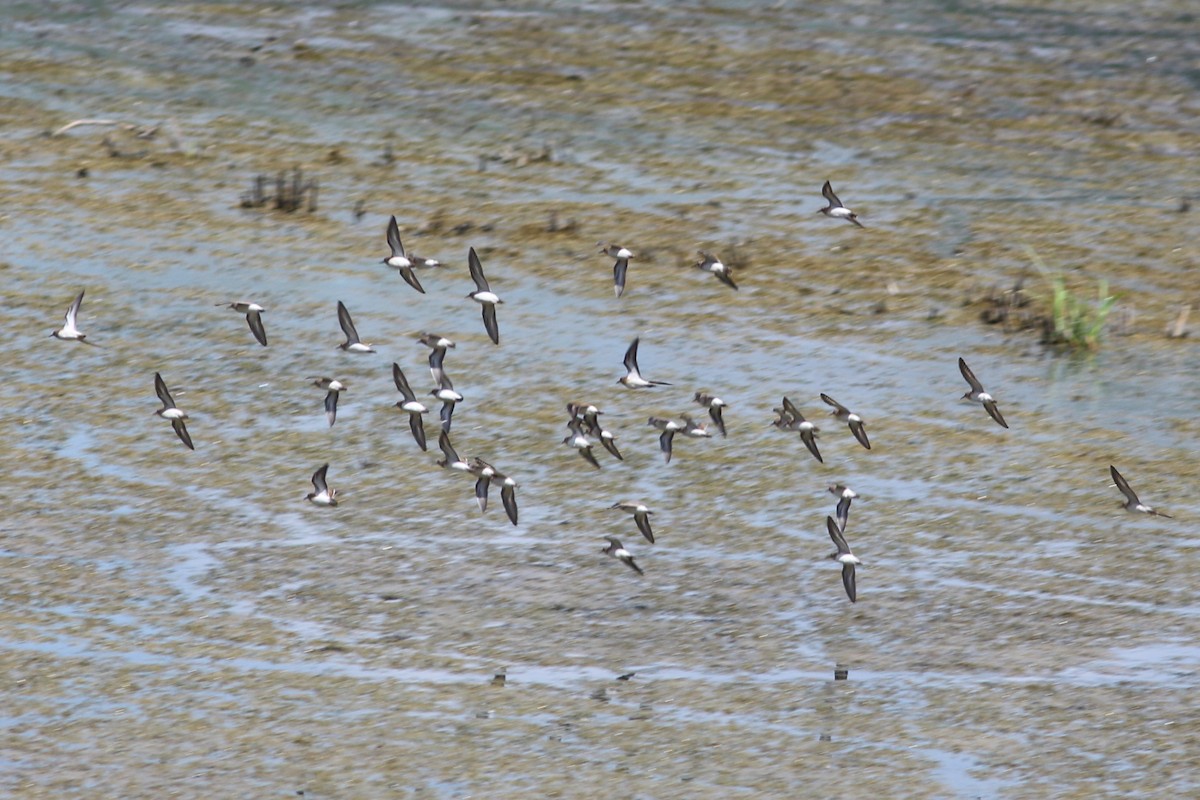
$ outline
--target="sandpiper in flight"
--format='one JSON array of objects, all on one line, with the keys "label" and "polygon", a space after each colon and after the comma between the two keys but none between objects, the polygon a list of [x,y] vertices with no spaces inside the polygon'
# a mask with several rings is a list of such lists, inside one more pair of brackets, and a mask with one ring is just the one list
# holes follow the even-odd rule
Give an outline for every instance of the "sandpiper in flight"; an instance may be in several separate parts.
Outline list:
[{"label": "sandpiper in flight", "polygon": [[781,418],[774,423],[782,429],[798,431],[802,440],[810,452],[819,462],[823,464],[823,459],[818,449],[816,441],[818,437],[819,429],[812,423],[807,421],[801,413],[785,395],[782,402],[782,408],[775,409]]},{"label": "sandpiper in flight", "polygon": [[363,343],[360,339],[347,308],[342,301],[338,301],[337,312],[339,324],[346,337],[347,341],[339,345],[339,348],[349,352],[362,353],[372,353],[376,352],[369,343]]},{"label": "sandpiper in flight", "polygon": [[1125,510],[1135,513],[1139,512],[1172,519],[1173,517],[1142,503],[1127,482],[1114,466],[1110,465],[1110,474],[1116,486],[1126,499],[1122,506]]},{"label": "sandpiper in flight", "polygon": [[329,489],[325,478],[330,464],[326,463],[316,470],[311,479],[314,488],[314,492],[307,494],[305,499],[317,505],[326,506],[338,506],[336,498],[338,491],[334,489]]},{"label": "sandpiper in flight", "polygon": [[628,374],[617,381],[631,389],[647,388],[653,386],[672,385],[661,381],[650,381],[642,378],[637,362],[638,348],[640,337],[633,340],[626,352],[623,362]]},{"label": "sandpiper in flight", "polygon": [[97,346],[94,342],[86,341],[86,335],[78,330],[77,323],[78,314],[86,291],[82,290],[69,307],[64,317],[64,326],[50,335],[54,338],[83,342],[90,345]]},{"label": "sandpiper in flight", "polygon": [[844,219],[852,223],[861,228],[864,227],[857,219],[857,215],[848,208],[844,206],[833,191],[831,184],[827,179],[822,188],[822,193],[829,204],[817,212],[836,219]]},{"label": "sandpiper in flight", "polygon": [[613,269],[615,294],[619,299],[622,295],[625,287],[629,260],[635,257],[634,253],[622,246],[601,242],[597,243],[600,248],[599,253],[607,255],[616,259]]},{"label": "sandpiper in flight", "polygon": [[716,426],[722,437],[726,437],[726,430],[721,410],[729,405],[718,397],[703,393],[697,392],[694,397],[694,401],[701,406],[708,408],[710,416]]},{"label": "sandpiper in flight", "polygon": [[455,390],[448,376],[438,368],[437,373],[438,387],[431,391],[431,395],[442,401],[442,406],[439,413],[443,430],[449,432],[455,405],[463,400],[463,396]]},{"label": "sandpiper in flight", "polygon": [[195,449],[184,421],[188,419],[188,414],[177,407],[160,373],[155,372],[155,393],[163,404],[163,408],[156,410],[156,414],[170,421],[175,432],[182,442],[191,450]]},{"label": "sandpiper in flight", "polygon": [[324,402],[325,413],[329,427],[333,426],[336,420],[338,399],[341,391],[347,388],[345,384],[335,379],[324,377],[313,379],[313,385],[326,390],[327,392]]},{"label": "sandpiper in flight", "polygon": [[672,457],[673,439],[676,432],[684,430],[685,426],[673,420],[655,417],[650,417],[647,424],[663,431],[659,438],[660,449],[664,455],[665,463],[670,463]]},{"label": "sandpiper in flight", "polygon": [[413,437],[423,451],[427,450],[426,438],[421,415],[427,413],[428,409],[416,400],[415,394],[409,385],[404,374],[398,364],[393,362],[393,377],[397,390],[403,395],[403,400],[396,403],[396,407],[409,414],[410,426]]},{"label": "sandpiper in flight", "polygon": [[386,232],[386,240],[391,252],[390,256],[384,259],[382,263],[397,270],[406,282],[420,293],[426,293],[413,270],[414,262],[407,257],[400,236],[396,217],[391,215]]},{"label": "sandpiper in flight", "polygon": [[612,509],[619,509],[633,515],[636,524],[639,530],[648,541],[653,544],[655,541],[650,522],[649,517],[653,512],[645,505],[639,502],[631,502],[626,501],[617,503],[610,507]]},{"label": "sandpiper in flight", "polygon": [[574,418],[569,421],[567,426],[571,434],[565,438],[562,442],[575,448],[582,458],[599,470],[600,465],[592,451],[592,443],[582,431],[582,420]]},{"label": "sandpiper in flight", "polygon": [[266,309],[257,303],[246,301],[237,301],[232,303],[216,305],[227,307],[245,315],[249,328],[257,341],[263,346],[267,346],[267,339],[261,315]]},{"label": "sandpiper in flight", "polygon": [[1009,427],[1001,414],[993,397],[985,391],[982,385],[968,366],[964,359],[960,357],[958,363],[961,374],[972,388],[961,397],[976,402],[981,403],[989,415],[1001,426],[1007,429]]},{"label": "sandpiper in flight", "polygon": [[417,340],[430,348],[429,365],[434,382],[440,382],[439,376],[443,369],[444,360],[447,348],[456,348],[456,343],[448,338],[433,333],[422,332]]},{"label": "sandpiper in flight", "polygon": [[606,450],[616,458],[623,461],[623,457],[616,444],[616,436],[601,425],[598,418],[602,413],[595,405],[576,403],[567,403],[567,409],[572,418],[580,418],[583,423],[582,428],[587,435],[598,438]]},{"label": "sandpiper in flight", "polygon": [[469,268],[471,276],[476,286],[476,291],[470,293],[466,296],[481,304],[484,324],[488,334],[494,344],[499,344],[499,333],[495,306],[503,302],[496,294],[491,291],[476,252],[472,246],[469,251]]},{"label": "sandpiper in flight", "polygon": [[842,421],[846,422],[854,436],[863,447],[869,450],[871,449],[862,418],[845,407],[823,392],[820,396],[823,401],[834,408],[832,415]]},{"label": "sandpiper in flight", "polygon": [[846,486],[841,484],[835,484],[828,487],[829,492],[839,498],[836,510],[836,516],[840,530],[844,531],[848,521],[848,514],[852,499],[859,497],[858,493]]},{"label": "sandpiper in flight", "polygon": [[448,432],[443,429],[439,435],[439,447],[443,454],[443,458],[436,462],[439,467],[456,471],[471,472],[470,465],[459,457],[451,442]]},{"label": "sandpiper in flight", "polygon": [[848,597],[852,603],[856,603],[856,574],[855,567],[862,563],[851,551],[844,537],[844,533],[834,518],[827,516],[827,530],[837,550],[827,557],[842,564],[842,581]]},{"label": "sandpiper in flight", "polygon": [[738,290],[738,286],[734,282],[731,276],[730,268],[721,262],[716,256],[703,251],[698,251],[702,260],[694,264],[694,267],[713,274],[717,278],[726,285],[735,290]]},{"label": "sandpiper in flight", "polygon": [[630,552],[624,548],[618,538],[611,536],[604,536],[609,543],[601,552],[621,561],[627,565],[639,575],[644,575],[643,570],[635,563],[634,558]]}]

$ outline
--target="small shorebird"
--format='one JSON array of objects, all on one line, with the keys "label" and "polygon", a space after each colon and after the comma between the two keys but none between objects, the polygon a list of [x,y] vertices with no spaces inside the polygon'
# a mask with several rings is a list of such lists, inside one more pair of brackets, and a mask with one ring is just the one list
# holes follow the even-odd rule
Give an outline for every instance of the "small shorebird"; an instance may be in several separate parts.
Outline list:
[{"label": "small shorebird", "polygon": [[515,494],[517,484],[514,480],[495,469],[491,464],[474,456],[468,463],[469,472],[477,477],[475,492],[481,511],[485,513],[488,502],[488,494],[490,486],[493,481],[501,481],[501,499],[507,515],[513,525],[518,525],[518,511]]},{"label": "small shorebird", "polygon": [[403,395],[403,400],[396,403],[396,407],[409,414],[410,428],[413,436],[422,451],[427,451],[426,438],[421,415],[427,413],[428,409],[416,400],[416,397],[398,363],[393,362],[393,379],[397,389]]},{"label": "small shorebird", "polygon": [[833,191],[831,184],[827,179],[822,188],[822,193],[829,204],[817,212],[836,219],[843,219],[854,224],[860,228],[865,227],[857,220],[857,215],[848,208],[844,206]]},{"label": "small shorebird", "polygon": [[171,421],[172,427],[179,438],[189,449],[194,450],[194,445],[184,422],[189,418],[187,413],[177,407],[160,373],[155,372],[155,393],[163,404],[163,408],[155,411],[157,415]]},{"label": "small shorebird", "polygon": [[437,377],[438,381],[438,387],[431,391],[431,395],[442,401],[442,405],[439,414],[443,431],[450,431],[452,418],[456,404],[464,399],[462,395],[455,390],[448,376],[439,369]]},{"label": "small shorebird", "polygon": [[836,510],[836,516],[840,530],[844,531],[848,520],[848,513],[852,500],[859,497],[858,493],[846,486],[841,484],[835,484],[828,487],[829,492],[839,498]]},{"label": "small shorebird", "polygon": [[504,302],[491,290],[476,252],[472,246],[469,251],[469,268],[471,276],[476,286],[476,291],[470,293],[466,296],[481,304],[484,324],[488,334],[494,344],[499,344],[499,333],[495,306]]},{"label": "small shorebird", "polygon": [[1135,513],[1139,512],[1172,519],[1173,517],[1142,503],[1127,482],[1114,466],[1110,465],[1110,473],[1116,486],[1126,499],[1122,506],[1125,510]]},{"label": "small shorebird", "polygon": [[348,387],[341,382],[335,379],[324,377],[313,379],[313,385],[328,391],[324,401],[324,408],[329,427],[333,426],[335,422],[337,413],[337,405],[341,390],[342,391]]},{"label": "small shorebird", "polygon": [[702,407],[706,407],[709,411],[710,417],[723,438],[727,435],[722,413],[723,408],[728,407],[728,404],[720,398],[713,395],[697,392],[694,396],[694,401]]},{"label": "small shorebird", "polygon": [[673,441],[674,435],[679,431],[684,430],[684,426],[673,420],[655,417],[650,417],[647,424],[663,431],[659,438],[660,450],[664,453],[665,463],[670,463],[672,457]]},{"label": "small shorebird", "polygon": [[311,480],[314,488],[314,492],[307,494],[305,499],[317,505],[326,506],[338,506],[336,498],[338,491],[334,489],[329,489],[326,480],[326,476],[329,464],[325,463],[313,473]]},{"label": "small shorebird", "polygon": [[798,431],[802,440],[810,452],[822,464],[823,459],[818,449],[816,441],[818,437],[819,429],[812,423],[806,420],[801,413],[785,395],[782,402],[782,407],[774,410],[781,416],[774,424],[781,429]]},{"label": "small shorebird", "polygon": [[838,419],[847,423],[851,431],[860,444],[867,449],[871,449],[862,418],[845,407],[823,392],[820,396],[823,401],[834,408],[832,415]]},{"label": "small shorebird", "polygon": [[689,415],[685,414],[680,417],[683,424],[683,433],[688,436],[695,438],[711,438],[711,434],[707,428],[707,424],[699,424]]},{"label": "small shorebird", "polygon": [[433,333],[422,332],[417,340],[430,348],[429,365],[434,382],[440,382],[440,375],[442,371],[447,348],[456,348],[456,343],[448,338]]},{"label": "small shorebird", "polygon": [[487,462],[477,457],[473,457],[467,462],[470,473],[476,476],[475,493],[481,512],[486,512],[489,491],[491,480],[498,475],[494,467]]},{"label": "small shorebird", "polygon": [[[406,254],[400,236],[396,217],[391,215],[386,232],[386,240],[391,252],[390,256],[384,259],[382,263],[397,270],[406,282],[420,293],[425,294],[425,292],[412,268],[417,265]],[[426,265],[435,266],[437,262],[430,264],[426,261]]]},{"label": "small shorebird", "polygon": [[603,428],[598,419],[602,413],[595,405],[575,403],[567,403],[567,409],[573,418],[582,419],[582,428],[587,435],[598,438],[606,450],[616,458],[623,461],[623,457],[616,444],[616,438],[614,434]]},{"label": "small shorebird", "polygon": [[827,530],[837,550],[827,557],[842,564],[842,581],[848,597],[852,603],[856,603],[856,565],[863,564],[851,551],[844,537],[844,533],[834,518],[827,516]]},{"label": "small shorebird", "polygon": [[721,262],[718,257],[703,251],[698,251],[702,260],[694,264],[694,267],[712,274],[716,277],[723,283],[733,289],[738,291],[738,287],[734,282],[731,276],[730,268]]},{"label": "small shorebird", "polygon": [[77,323],[78,314],[85,294],[85,290],[81,290],[66,312],[64,318],[64,326],[49,336],[62,340],[79,341],[94,346],[100,346],[87,340],[86,335],[78,330]]},{"label": "small shorebird", "polygon": [[443,458],[436,462],[439,467],[456,471],[471,472],[470,465],[459,457],[451,442],[447,431],[442,430],[439,435],[439,447],[443,454]]},{"label": "small shorebird", "polygon": [[611,536],[604,536],[609,543],[601,552],[621,561],[627,565],[639,575],[644,575],[643,570],[635,563],[634,558],[630,552],[624,548],[618,538]]},{"label": "small shorebird", "polygon": [[972,401],[981,403],[989,415],[1001,426],[1007,429],[1009,427],[1001,414],[993,397],[985,391],[982,385],[973,372],[967,365],[964,359],[960,357],[958,363],[961,374],[972,388],[961,397]]},{"label": "small shorebird", "polygon": [[339,324],[348,341],[338,345],[339,348],[349,352],[362,353],[372,353],[376,352],[369,343],[363,343],[360,339],[347,308],[342,301],[338,301],[337,312]]},{"label": "small shorebird", "polygon": [[661,381],[650,381],[642,378],[637,361],[638,347],[640,341],[640,337],[633,340],[626,352],[623,362],[628,374],[617,381],[631,389],[647,388],[653,386],[672,385]]},{"label": "small shorebird", "polygon": [[596,243],[600,248],[599,253],[607,255],[616,259],[613,269],[615,294],[619,299],[622,295],[625,287],[629,260],[635,258],[635,254],[623,246],[609,244],[602,242]]},{"label": "small shorebird", "polygon": [[612,509],[619,509],[633,515],[636,524],[639,530],[649,543],[653,544],[655,541],[650,522],[649,515],[654,513],[645,504],[638,502],[630,502],[626,501],[617,503],[610,507]]},{"label": "small shorebird", "polygon": [[245,315],[250,330],[258,342],[263,346],[267,346],[267,339],[261,315],[266,309],[257,303],[246,301],[237,301],[227,304],[223,303],[216,305],[226,307]]},{"label": "small shorebird", "polygon": [[562,442],[575,448],[582,458],[599,470],[600,465],[592,451],[592,443],[582,431],[582,421],[574,417],[568,424],[569,434]]}]

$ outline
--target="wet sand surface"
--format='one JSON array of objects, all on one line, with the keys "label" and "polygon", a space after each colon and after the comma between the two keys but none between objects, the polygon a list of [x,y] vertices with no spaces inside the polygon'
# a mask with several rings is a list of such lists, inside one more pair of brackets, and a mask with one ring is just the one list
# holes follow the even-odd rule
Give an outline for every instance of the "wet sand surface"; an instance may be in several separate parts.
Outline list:
[{"label": "wet sand surface", "polygon": [[[0,741],[0,791],[12,797],[1005,797],[1184,797],[1198,791],[1200,607],[1196,594],[1199,369],[1195,341],[1163,335],[1180,303],[1197,303],[1197,213],[1178,210],[1196,191],[1200,24],[1186,3],[1096,4],[1085,14],[1037,3],[980,13],[952,4],[739,5],[272,3],[28,4],[0,12],[3,329],[3,540],[0,546],[0,660],[8,706]],[[431,389],[420,330],[456,338],[445,367],[464,396],[452,429],[460,454],[482,456],[519,481],[520,526],[476,507],[469,478],[436,468],[436,414],[426,424],[432,453],[415,447],[388,372],[396,360],[420,395]],[[1089,298],[1103,278],[1121,295],[1103,347],[1085,358],[1043,349],[1035,335],[982,324],[980,297],[1027,274],[1026,290],[1043,302],[1050,287],[1030,265],[1029,247]],[[562,444],[567,401],[599,404],[626,457],[595,470]],[[647,416],[706,415],[690,398],[705,389],[727,400],[728,438],[677,440],[665,466]],[[299,167],[320,185],[315,212],[241,208],[254,176]],[[846,535],[860,558],[857,604],[846,600],[825,527],[834,481],[858,490]],[[442,260],[419,295],[381,263],[388,215],[397,215],[408,251]],[[769,421],[785,393],[820,427],[824,466]],[[499,296],[500,347],[487,340],[465,266],[472,245]],[[160,371],[191,418],[192,453],[154,413],[153,372]],[[1010,431],[964,400],[959,355],[998,398]],[[1172,520],[1125,514],[1107,473],[1111,463]],[[625,346],[638,335],[644,376],[674,385],[640,393],[617,386]],[[595,241],[616,241],[638,252],[620,301]],[[874,449],[864,451],[818,400],[825,391],[864,416]],[[77,291],[87,289],[79,325],[101,348],[49,339]],[[701,248],[737,265],[738,293],[688,266]],[[240,315],[215,304],[246,298],[262,303],[270,347],[258,347]],[[342,505],[328,510],[304,503],[312,471],[325,461]],[[339,351],[338,299],[378,354]],[[331,430],[309,375],[348,382]],[[655,509],[653,546],[612,503],[639,499]],[[826,178],[867,228],[819,216]],[[642,578],[600,552],[606,535],[619,535],[647,573]],[[107,119],[158,132],[88,124],[48,135],[75,119]]]}]

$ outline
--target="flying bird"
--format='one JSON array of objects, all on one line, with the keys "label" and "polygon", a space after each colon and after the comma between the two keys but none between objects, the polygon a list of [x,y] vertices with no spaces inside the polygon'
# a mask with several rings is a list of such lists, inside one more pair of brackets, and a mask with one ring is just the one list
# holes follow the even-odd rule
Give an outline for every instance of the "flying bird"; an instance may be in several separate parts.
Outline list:
[{"label": "flying bird", "polygon": [[985,391],[982,385],[968,366],[964,359],[960,357],[958,363],[961,374],[972,388],[961,397],[976,402],[981,403],[989,415],[1001,426],[1007,429],[1009,427],[1001,414],[993,397]]},{"label": "flying bird", "polygon": [[54,332],[49,336],[62,340],[77,341],[94,346],[100,346],[93,342],[87,341],[86,335],[78,330],[77,323],[78,314],[85,294],[85,290],[81,290],[66,312],[64,318],[64,325],[58,330]]},{"label": "flying bird", "polygon": [[726,430],[722,414],[722,410],[729,405],[720,398],[715,396],[703,393],[697,392],[694,397],[694,401],[701,406],[708,409],[710,417],[720,433],[722,437],[726,437]]},{"label": "flying bird", "polygon": [[630,502],[626,501],[617,503],[610,507],[612,509],[619,509],[633,515],[636,524],[639,530],[649,543],[653,544],[655,541],[650,522],[649,517],[653,512],[645,504],[638,502]]},{"label": "flying bird", "polygon": [[567,423],[571,434],[562,442],[575,448],[582,458],[599,470],[600,465],[592,451],[592,443],[582,431],[582,421],[576,418]]},{"label": "flying bird", "polygon": [[484,324],[488,334],[494,344],[499,344],[499,332],[495,306],[504,302],[491,290],[476,252],[472,246],[469,251],[469,268],[471,276],[476,286],[476,291],[470,293],[466,296],[481,304]]},{"label": "flying bird", "polygon": [[427,451],[426,437],[421,416],[429,410],[416,400],[415,394],[409,385],[405,376],[398,364],[393,362],[393,379],[397,389],[403,395],[403,400],[396,403],[396,407],[409,414],[410,428],[413,436],[422,451]]},{"label": "flying bird", "polygon": [[802,440],[810,452],[822,464],[823,459],[818,449],[816,441],[818,437],[819,429],[812,423],[806,420],[796,406],[785,396],[782,402],[782,407],[775,409],[780,418],[773,423],[781,429],[798,431]]},{"label": "flying bird", "polygon": [[187,413],[177,407],[160,373],[155,372],[155,393],[163,404],[163,408],[156,410],[157,415],[171,421],[172,427],[179,438],[189,449],[194,450],[194,445],[184,422],[189,418]]},{"label": "flying bird", "polygon": [[597,243],[600,248],[599,253],[607,255],[616,259],[613,269],[615,294],[619,299],[622,295],[625,287],[629,260],[635,257],[634,253],[622,246],[601,242]]},{"label": "flying bird", "polygon": [[865,227],[857,220],[857,215],[848,208],[844,206],[833,191],[831,184],[827,179],[822,188],[822,193],[829,204],[817,212],[836,219],[843,219],[854,224],[861,228]]},{"label": "flying bird", "polygon": [[637,361],[638,347],[640,341],[640,337],[633,340],[626,352],[623,362],[628,374],[617,381],[631,389],[647,388],[653,386],[672,385],[661,381],[650,381],[642,378]]},{"label": "flying bird", "polygon": [[336,420],[338,402],[341,391],[345,390],[347,386],[338,380],[326,377],[313,379],[313,385],[328,391],[324,401],[324,408],[329,427],[333,426]]},{"label": "flying bird", "polygon": [[582,428],[586,435],[598,438],[606,450],[616,458],[623,461],[623,457],[616,444],[616,438],[614,434],[602,427],[598,418],[602,413],[596,406],[588,404],[568,403],[567,409],[573,419],[582,419]]},{"label": "flying bird", "polygon": [[470,465],[459,457],[451,442],[448,432],[446,430],[442,430],[439,435],[439,447],[443,454],[443,458],[436,462],[439,467],[456,471],[471,472]]},{"label": "flying bird", "polygon": [[604,536],[609,543],[601,552],[621,561],[627,565],[639,575],[644,575],[643,570],[635,563],[634,558],[630,552],[623,547],[619,539],[612,536]]},{"label": "flying bird", "polygon": [[369,343],[363,343],[360,339],[347,308],[342,301],[338,301],[337,312],[339,324],[347,339],[345,343],[340,344],[339,348],[349,352],[362,353],[372,353],[376,352]]},{"label": "flying bird", "polygon": [[848,521],[848,513],[852,500],[859,497],[858,493],[846,486],[841,484],[835,484],[828,487],[829,492],[839,498],[836,510],[836,516],[840,530],[844,531]]},{"label": "flying bird", "polygon": [[439,369],[437,377],[438,381],[438,387],[431,391],[431,395],[442,401],[442,406],[439,413],[443,430],[449,432],[453,414],[456,404],[464,399],[462,395],[455,390],[448,376]]},{"label": "flying bird", "polygon": [[413,270],[414,261],[407,257],[400,236],[396,217],[391,215],[386,232],[386,240],[391,252],[390,256],[384,259],[382,263],[397,270],[406,282],[420,293],[426,293]]},{"label": "flying bird", "polygon": [[422,332],[417,340],[430,348],[429,365],[434,381],[439,383],[447,348],[456,348],[456,343],[448,338],[433,333]]},{"label": "flying bird", "polygon": [[674,435],[679,431],[684,430],[684,426],[672,420],[655,417],[650,417],[647,424],[663,431],[659,438],[660,449],[664,455],[665,463],[670,463],[672,457],[673,441]]},{"label": "flying bird", "polygon": [[338,506],[336,498],[338,491],[334,489],[329,489],[326,479],[326,473],[330,464],[326,463],[316,470],[312,476],[311,481],[314,488],[314,492],[307,494],[305,499],[317,505],[326,506]]},{"label": "flying bird", "polygon": [[268,343],[261,315],[266,309],[257,303],[246,301],[237,301],[232,303],[216,305],[227,307],[245,315],[250,330],[258,342],[265,347]]},{"label": "flying bird", "polygon": [[1135,513],[1139,512],[1172,519],[1173,517],[1142,503],[1127,482],[1114,466],[1110,465],[1110,473],[1116,486],[1126,499],[1122,506],[1125,510]]},{"label": "flying bird", "polygon": [[734,282],[731,276],[731,272],[728,266],[721,262],[719,258],[704,251],[698,251],[702,260],[694,264],[694,267],[712,274],[716,277],[723,283],[733,289],[738,291],[738,287]]},{"label": "flying bird", "polygon": [[845,407],[823,392],[820,396],[823,401],[834,408],[832,415],[838,419],[847,423],[851,431],[860,444],[867,449],[871,449],[862,418]]},{"label": "flying bird", "polygon": [[844,533],[834,518],[827,516],[827,530],[837,550],[827,557],[842,564],[842,581],[848,597],[852,603],[856,603],[856,565],[863,564],[851,551],[844,537]]}]

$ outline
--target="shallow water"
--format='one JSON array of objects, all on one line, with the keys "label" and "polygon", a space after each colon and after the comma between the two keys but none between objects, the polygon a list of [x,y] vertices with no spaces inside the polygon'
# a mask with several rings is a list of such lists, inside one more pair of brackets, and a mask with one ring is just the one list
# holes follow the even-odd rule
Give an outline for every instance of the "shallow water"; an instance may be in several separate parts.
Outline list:
[{"label": "shallow water", "polygon": [[[271,796],[1004,797],[1187,796],[1196,792],[1200,606],[1195,599],[1197,438],[1195,341],[1162,336],[1179,302],[1195,303],[1196,223],[1179,202],[1194,191],[1197,23],[1182,3],[1068,13],[1035,4],[983,13],[945,4],[744,7],[737,3],[453,5],[208,3],[109,7],[59,4],[6,7],[0,26],[7,80],[0,88],[4,319],[5,540],[0,548],[0,657],[10,681],[0,786],[12,796]],[[1029,290],[1045,294],[1026,245],[1088,295],[1107,278],[1133,322],[1088,359],[1045,352],[1031,335],[981,325],[977,297],[1030,271]],[[418,393],[429,391],[422,329],[457,339],[445,365],[463,396],[452,431],[459,453],[484,457],[520,482],[521,525],[510,526],[496,497],[481,516],[467,478],[439,470],[430,413],[431,454],[415,447],[388,372],[396,360]],[[567,401],[599,404],[626,457],[595,470],[562,444]],[[665,466],[648,415],[705,414],[689,400],[700,389],[727,400],[728,439],[678,439]],[[239,208],[254,176],[296,166],[321,183],[316,213]],[[859,490],[846,536],[862,559],[857,605],[846,602],[824,524],[839,480]],[[411,251],[443,260],[418,295],[379,262],[392,212]],[[474,245],[502,304],[500,348],[487,341],[464,261]],[[785,393],[820,427],[824,466],[769,421]],[[1011,431],[961,400],[960,354],[999,398]],[[154,414],[157,370],[189,413],[194,454]],[[1107,472],[1110,462],[1175,521],[1124,514]],[[616,384],[625,347],[638,335],[643,373],[674,385],[635,394]],[[87,288],[80,324],[99,349],[47,338],[77,290]],[[639,253],[619,302],[597,240],[621,241]],[[738,293],[686,265],[700,247],[737,264]],[[815,214],[826,177],[867,226],[863,231]],[[325,461],[343,504],[328,510],[303,503],[312,471]],[[825,391],[867,419],[870,453],[824,410]],[[150,139],[96,125],[45,136],[79,117],[172,126]],[[338,299],[379,354],[338,351]],[[271,347],[259,348],[228,300],[260,301]],[[311,375],[348,382],[331,430]],[[630,498],[654,508],[655,546],[612,503]],[[604,535],[619,535],[646,571],[644,579],[600,553]]]}]

